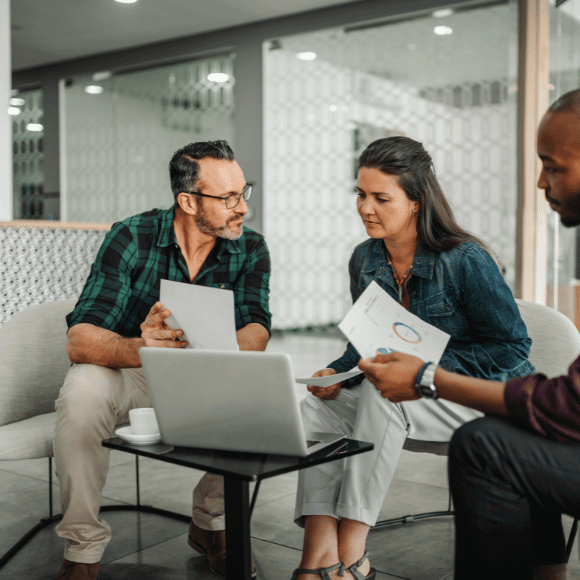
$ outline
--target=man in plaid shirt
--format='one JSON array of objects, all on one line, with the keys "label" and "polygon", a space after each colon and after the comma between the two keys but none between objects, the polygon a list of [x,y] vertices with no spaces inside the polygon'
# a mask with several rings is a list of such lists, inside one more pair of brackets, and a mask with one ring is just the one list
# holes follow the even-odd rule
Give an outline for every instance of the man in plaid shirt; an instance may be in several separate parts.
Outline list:
[{"label": "man in plaid shirt", "polygon": [[[240,350],[264,350],[269,339],[271,315],[268,308],[270,261],[267,247],[261,235],[242,225],[251,191],[229,145],[224,141],[193,143],[177,151],[170,162],[170,176],[175,205],[167,210],[155,209],[114,224],[104,240],[74,311],[67,316],[68,331],[67,350],[72,365],[56,403],[58,415],[54,447],[64,516],[56,532],[66,540],[64,561],[56,580],[93,580],[97,577],[100,559],[111,536],[110,526],[99,517],[101,495],[108,469],[109,451],[101,446],[101,440],[111,437],[116,425],[127,422],[130,408],[151,406],[139,355],[141,346],[184,348],[188,343],[176,339],[184,334],[182,330],[169,328],[165,322],[170,313],[159,301],[161,279],[233,290],[237,338]],[[193,519],[190,525],[189,542],[194,549],[207,555],[213,572],[225,579],[225,547],[223,481],[220,476],[205,474],[194,491]]]}]

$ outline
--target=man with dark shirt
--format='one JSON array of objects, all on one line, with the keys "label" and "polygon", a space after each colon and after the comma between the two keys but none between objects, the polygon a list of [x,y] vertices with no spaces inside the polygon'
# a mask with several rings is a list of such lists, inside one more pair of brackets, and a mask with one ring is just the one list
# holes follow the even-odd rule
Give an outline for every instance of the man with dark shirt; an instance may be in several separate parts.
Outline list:
[{"label": "man with dark shirt", "polygon": [[[72,364],[56,403],[55,459],[60,483],[63,518],[56,531],[65,540],[65,559],[56,580],[93,580],[97,577],[100,559],[111,536],[110,527],[99,515],[102,491],[108,470],[109,453],[100,442],[112,435],[116,426],[127,421],[130,408],[151,406],[139,355],[141,346],[184,348],[188,343],[176,339],[184,334],[181,329],[170,329],[165,322],[170,313],[159,301],[160,279],[233,290],[237,338],[240,350],[264,350],[269,339],[271,317],[268,307],[270,264],[268,249],[261,235],[242,225],[251,191],[229,145],[225,141],[193,143],[176,152],[170,163],[170,181],[176,204],[168,210],[155,209],[114,224],[102,244],[75,309],[68,317],[67,351]],[[225,547],[223,479],[206,473],[194,491],[193,519],[190,525],[189,544],[196,550],[207,555],[213,573],[225,579]]]},{"label": "man with dark shirt", "polygon": [[[410,355],[395,353],[359,361],[359,366],[384,397],[394,402],[406,401],[437,393],[439,397],[482,411],[489,416],[466,424],[457,430],[450,444],[449,473],[456,514],[455,580],[566,578],[566,551],[561,519],[562,512],[580,518],[580,357],[572,362],[567,376],[549,379],[540,374],[514,379],[504,383],[484,381],[453,374]],[[537,150],[543,166],[538,183],[553,210],[559,213],[562,224],[567,227],[580,225],[580,89],[564,95],[549,108],[538,129]]]}]

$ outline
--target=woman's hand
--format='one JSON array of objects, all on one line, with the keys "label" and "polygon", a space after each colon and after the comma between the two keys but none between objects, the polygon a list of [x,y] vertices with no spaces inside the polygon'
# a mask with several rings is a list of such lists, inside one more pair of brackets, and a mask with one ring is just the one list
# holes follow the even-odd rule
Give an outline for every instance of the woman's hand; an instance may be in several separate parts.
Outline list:
[{"label": "woman's hand", "polygon": [[[342,381],[328,387],[318,387],[310,385],[307,385],[307,389],[316,397],[326,400],[331,400],[336,398],[344,381]],[[314,377],[320,377],[329,376],[337,373],[334,369],[326,368],[318,371],[311,376]]]},{"label": "woman's hand", "polygon": [[415,388],[415,381],[419,371],[424,363],[421,359],[411,355],[396,352],[387,355],[381,354],[369,359],[360,359],[358,365],[363,372],[365,377],[376,387],[382,397],[396,403],[420,398]]}]

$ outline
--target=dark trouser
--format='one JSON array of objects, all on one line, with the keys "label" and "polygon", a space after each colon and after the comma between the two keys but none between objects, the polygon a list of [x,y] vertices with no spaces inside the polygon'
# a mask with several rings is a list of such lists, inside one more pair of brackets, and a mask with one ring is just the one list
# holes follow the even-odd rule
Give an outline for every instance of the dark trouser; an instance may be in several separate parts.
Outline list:
[{"label": "dark trouser", "polygon": [[456,514],[455,580],[498,579],[531,579],[533,565],[560,564],[566,562],[565,540],[561,520],[562,512],[580,518],[580,444],[554,442],[522,429],[503,419],[487,417],[469,422],[457,430],[450,443],[449,474]]}]

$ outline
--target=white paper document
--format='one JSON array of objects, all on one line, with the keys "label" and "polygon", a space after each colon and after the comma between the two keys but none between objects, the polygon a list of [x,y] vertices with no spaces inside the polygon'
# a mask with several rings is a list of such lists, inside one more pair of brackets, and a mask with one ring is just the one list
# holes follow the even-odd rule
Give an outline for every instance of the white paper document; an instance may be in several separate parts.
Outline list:
[{"label": "white paper document", "polygon": [[346,372],[323,377],[297,378],[294,379],[296,383],[305,384],[320,387],[328,387],[362,373],[362,371],[358,370],[353,370]]},{"label": "white paper document", "polygon": [[448,334],[422,320],[408,311],[384,291],[374,280],[361,295],[338,326],[363,358],[375,357],[377,351],[387,353],[397,351],[416,356],[424,360],[438,363],[450,338]]},{"label": "white paper document", "polygon": [[189,343],[187,348],[211,350],[239,350],[236,335],[233,291],[165,280],[161,280],[160,293],[160,301],[164,307],[170,310],[171,314],[166,320],[166,324],[171,328],[178,328],[184,331],[183,339]]}]

